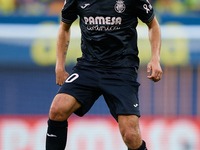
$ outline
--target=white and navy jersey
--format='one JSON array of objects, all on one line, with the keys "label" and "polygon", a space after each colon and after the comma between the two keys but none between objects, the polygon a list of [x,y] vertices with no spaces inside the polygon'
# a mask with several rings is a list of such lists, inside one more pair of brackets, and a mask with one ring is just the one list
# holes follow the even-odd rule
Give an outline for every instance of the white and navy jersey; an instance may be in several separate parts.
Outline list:
[{"label": "white and navy jersey", "polygon": [[152,5],[150,4],[148,0],[66,0],[62,12],[62,21],[66,23],[73,23],[79,16],[80,20],[81,36],[81,43],[82,57],[77,60],[84,65],[104,65],[110,67],[138,67],[139,63],[137,43],[137,36],[136,27],[138,23],[137,17],[145,23],[149,23],[153,20],[154,16]]}]

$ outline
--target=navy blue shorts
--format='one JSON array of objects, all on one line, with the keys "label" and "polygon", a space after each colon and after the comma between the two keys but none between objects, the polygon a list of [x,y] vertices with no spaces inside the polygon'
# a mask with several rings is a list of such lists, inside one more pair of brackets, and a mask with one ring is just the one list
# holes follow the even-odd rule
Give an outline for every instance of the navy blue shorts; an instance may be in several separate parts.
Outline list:
[{"label": "navy blue shorts", "polygon": [[57,93],[66,93],[76,98],[77,101],[81,103],[81,107],[74,113],[79,116],[82,116],[88,112],[94,103],[99,97],[99,96],[103,95],[113,117],[118,121],[118,115],[122,114],[131,115],[129,114],[140,116],[139,106],[138,93],[138,89],[140,84],[137,81],[137,73],[135,69],[113,69],[115,68],[108,69],[94,68],[83,66],[76,66],[65,82],[63,84]]}]

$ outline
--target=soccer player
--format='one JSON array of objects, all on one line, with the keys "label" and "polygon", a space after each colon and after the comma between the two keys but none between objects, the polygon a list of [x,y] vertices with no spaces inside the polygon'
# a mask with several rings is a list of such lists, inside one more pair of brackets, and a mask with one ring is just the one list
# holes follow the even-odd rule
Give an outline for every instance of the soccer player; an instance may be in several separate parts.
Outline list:
[{"label": "soccer player", "polygon": [[[49,113],[48,128],[46,138],[46,150],[64,150],[66,145],[68,121],[67,120],[73,112],[81,117],[88,112],[100,95],[103,95],[112,115],[118,123],[122,137],[129,150],[147,150],[145,142],[141,137],[139,122],[140,113],[139,109],[138,90],[139,84],[137,81],[139,63],[137,43],[137,34],[136,27],[138,23],[138,18],[148,25],[149,33],[149,38],[151,46],[152,56],[150,61],[147,66],[148,78],[155,82],[159,81],[162,76],[162,70],[160,64],[160,51],[161,43],[160,28],[154,14],[152,6],[148,0],[66,0],[62,12],[62,18],[58,32],[56,72],[56,81],[58,85],[62,85],[52,103]],[[65,71],[65,61],[70,38],[70,30],[71,24],[79,17],[80,21],[81,35],[81,43],[82,57],[77,59],[77,63],[70,75]]]}]

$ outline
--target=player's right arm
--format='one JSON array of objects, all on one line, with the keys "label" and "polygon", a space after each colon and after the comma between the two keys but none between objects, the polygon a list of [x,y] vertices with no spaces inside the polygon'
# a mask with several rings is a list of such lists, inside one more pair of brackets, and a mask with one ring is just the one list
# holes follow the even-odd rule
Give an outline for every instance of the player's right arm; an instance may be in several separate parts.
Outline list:
[{"label": "player's right arm", "polygon": [[71,24],[68,24],[61,21],[59,28],[57,42],[56,59],[56,65],[55,69],[56,77],[56,84],[61,85],[63,84],[66,79],[69,75],[66,71],[65,68],[65,62],[68,48],[70,39],[70,30]]}]

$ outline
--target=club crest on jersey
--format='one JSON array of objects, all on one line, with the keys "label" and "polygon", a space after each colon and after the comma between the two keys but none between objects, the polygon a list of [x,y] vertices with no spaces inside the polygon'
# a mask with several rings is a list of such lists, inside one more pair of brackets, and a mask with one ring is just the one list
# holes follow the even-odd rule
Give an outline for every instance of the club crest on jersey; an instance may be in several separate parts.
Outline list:
[{"label": "club crest on jersey", "polygon": [[119,13],[123,13],[125,11],[126,7],[123,0],[120,0],[116,1],[116,3],[114,7],[116,12]]}]

